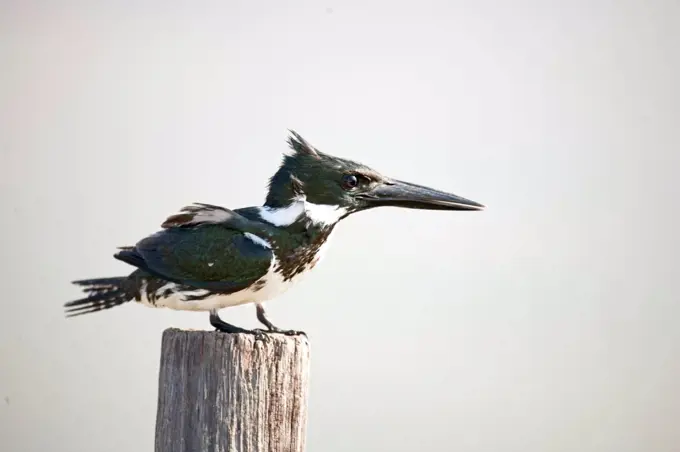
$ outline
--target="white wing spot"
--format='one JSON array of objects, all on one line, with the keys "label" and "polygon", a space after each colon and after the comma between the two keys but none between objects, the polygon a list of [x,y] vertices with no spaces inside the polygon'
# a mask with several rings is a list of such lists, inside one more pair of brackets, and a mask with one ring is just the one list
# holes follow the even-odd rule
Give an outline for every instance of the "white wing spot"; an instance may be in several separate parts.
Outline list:
[{"label": "white wing spot", "polygon": [[214,264],[214,262],[211,262],[207,264],[209,265],[207,266],[212,267]]},{"label": "white wing spot", "polygon": [[271,246],[269,242],[262,238],[254,234],[247,232],[243,234],[249,239],[254,242],[254,243],[266,248],[271,249]]}]

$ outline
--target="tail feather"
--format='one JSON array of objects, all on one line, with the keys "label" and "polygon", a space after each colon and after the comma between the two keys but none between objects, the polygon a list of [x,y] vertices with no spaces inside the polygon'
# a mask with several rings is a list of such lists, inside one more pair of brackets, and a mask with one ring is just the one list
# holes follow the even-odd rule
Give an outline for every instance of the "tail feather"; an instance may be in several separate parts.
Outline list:
[{"label": "tail feather", "polygon": [[67,318],[95,312],[111,308],[122,304],[130,300],[130,298],[124,286],[127,277],[115,277],[113,278],[103,278],[73,281],[73,284],[83,287],[83,291],[87,293],[87,297],[65,303],[64,305]]},{"label": "tail feather", "polygon": [[109,278],[100,278],[80,280],[73,281],[72,283],[79,286],[84,286],[93,288],[106,287],[118,287],[127,277],[111,277]]}]

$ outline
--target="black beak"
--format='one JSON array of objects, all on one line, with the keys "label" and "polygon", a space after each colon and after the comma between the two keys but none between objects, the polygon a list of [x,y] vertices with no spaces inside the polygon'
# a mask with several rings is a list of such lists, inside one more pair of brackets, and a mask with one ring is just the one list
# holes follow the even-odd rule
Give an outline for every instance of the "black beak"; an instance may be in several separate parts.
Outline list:
[{"label": "black beak", "polygon": [[417,209],[470,211],[483,210],[486,206],[453,194],[440,191],[431,188],[396,180],[389,180],[364,193],[358,194],[356,197],[366,202],[368,208],[383,206],[390,206]]}]

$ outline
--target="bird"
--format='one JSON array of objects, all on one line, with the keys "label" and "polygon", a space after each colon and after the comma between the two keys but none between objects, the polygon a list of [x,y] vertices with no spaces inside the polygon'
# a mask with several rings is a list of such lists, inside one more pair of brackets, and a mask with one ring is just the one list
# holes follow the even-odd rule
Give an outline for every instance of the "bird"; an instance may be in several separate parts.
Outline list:
[{"label": "bird", "polygon": [[[272,323],[263,304],[276,298],[302,279],[317,265],[326,251],[329,239],[339,221],[355,213],[386,206],[410,209],[461,211],[478,211],[486,209],[482,204],[450,193],[388,177],[361,163],[322,152],[293,130],[288,130],[288,147],[277,170],[270,179],[264,205],[231,209],[217,205],[197,202],[182,208],[165,219],[157,231],[141,239],[133,246],[118,247],[113,257],[135,268],[126,276],[72,280],[87,296],[64,304],[66,317],[73,317],[105,310],[131,302],[155,308],[168,308],[174,310],[208,312],[210,325],[217,331],[228,333],[269,333],[300,334],[299,331],[282,329]],[[257,320],[267,329],[246,329],[224,321],[217,312],[222,309],[250,303],[255,304]]]}]

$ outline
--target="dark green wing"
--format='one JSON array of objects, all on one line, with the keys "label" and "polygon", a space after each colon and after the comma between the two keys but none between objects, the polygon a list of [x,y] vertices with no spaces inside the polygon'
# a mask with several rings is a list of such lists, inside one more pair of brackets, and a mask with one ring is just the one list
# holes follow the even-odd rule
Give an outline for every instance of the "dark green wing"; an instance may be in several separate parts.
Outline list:
[{"label": "dark green wing", "polygon": [[[165,229],[138,242],[135,247],[122,250],[115,257],[166,280],[223,293],[231,293],[249,286],[267,273],[273,256],[271,249],[248,238],[246,232],[253,233],[264,227],[233,212],[224,209],[229,215],[215,214],[205,211],[200,215],[187,216],[182,219],[170,217],[164,224]],[[207,209],[223,209],[215,206],[208,206]],[[224,221],[216,221],[219,217]]]}]

